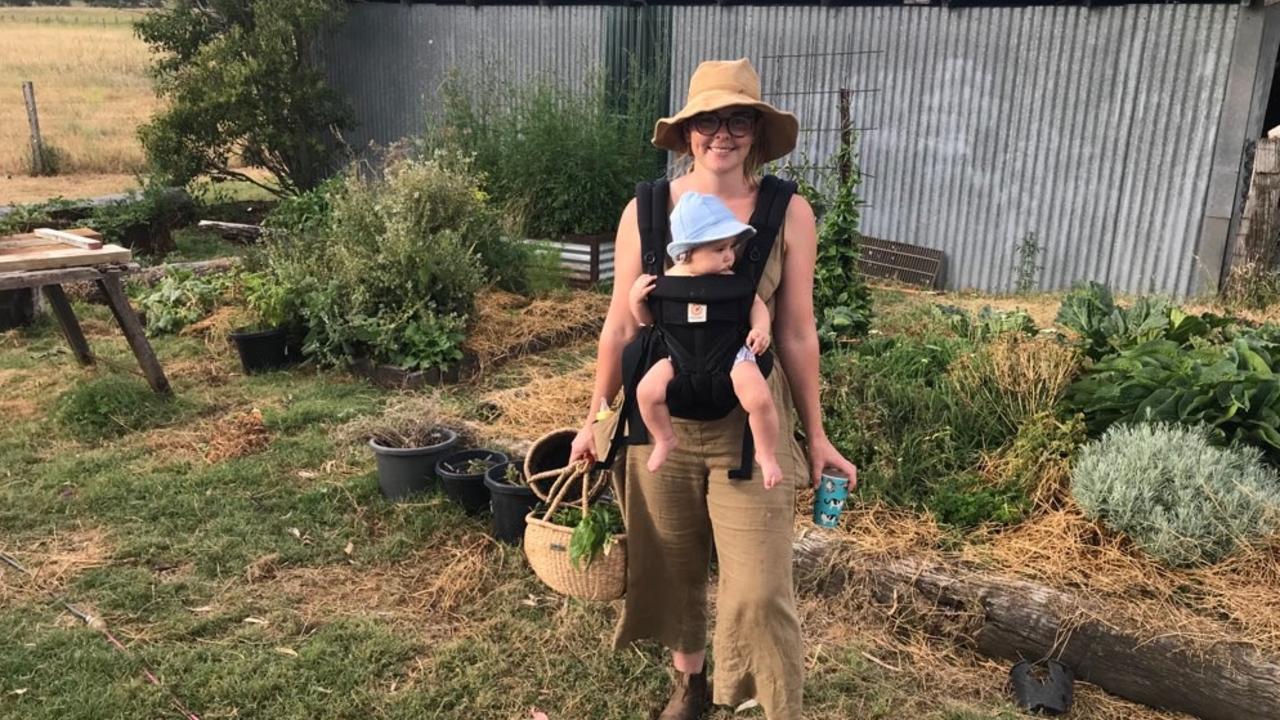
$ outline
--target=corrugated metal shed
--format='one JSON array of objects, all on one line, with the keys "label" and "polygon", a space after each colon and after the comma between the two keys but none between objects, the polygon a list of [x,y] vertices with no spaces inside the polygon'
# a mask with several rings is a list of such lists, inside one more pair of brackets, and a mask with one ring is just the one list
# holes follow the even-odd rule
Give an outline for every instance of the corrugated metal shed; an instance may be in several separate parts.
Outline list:
[{"label": "corrugated metal shed", "polygon": [[[1105,8],[1054,7],[757,6],[676,5],[639,33],[634,15],[654,8],[396,5],[351,5],[351,18],[326,52],[332,79],[351,99],[362,122],[353,143],[389,140],[419,131],[447,67],[457,66],[493,77],[525,78],[544,71],[573,86],[616,59],[619,43],[643,43],[643,51],[669,37],[671,105],[683,105],[689,76],[700,60],[748,56],[758,66],[769,100],[798,114],[804,129],[799,149],[812,161],[824,161],[838,141],[838,89],[853,89],[852,120],[861,130],[861,164],[866,174],[863,230],[872,236],[944,250],[948,257],[946,286],[1008,291],[1016,280],[1016,244],[1029,232],[1042,244],[1040,288],[1061,289],[1080,279],[1101,279],[1121,291],[1187,295],[1218,279],[1237,177],[1249,122],[1233,120],[1240,107],[1250,118],[1267,99],[1240,94],[1269,82],[1276,33],[1251,32],[1265,11],[1233,4],[1139,4]],[[1277,8],[1269,8],[1267,22],[1277,22]]]},{"label": "corrugated metal shed", "polygon": [[580,86],[601,67],[607,7],[543,8],[535,6],[479,7],[426,5],[356,4],[349,7],[348,20],[337,34],[329,39],[324,53],[330,81],[353,103],[360,124],[346,139],[354,148],[363,148],[373,141],[383,145],[409,135],[421,133],[430,114],[438,112],[438,89],[452,67],[467,71],[468,76],[524,82],[547,76],[573,87]]}]

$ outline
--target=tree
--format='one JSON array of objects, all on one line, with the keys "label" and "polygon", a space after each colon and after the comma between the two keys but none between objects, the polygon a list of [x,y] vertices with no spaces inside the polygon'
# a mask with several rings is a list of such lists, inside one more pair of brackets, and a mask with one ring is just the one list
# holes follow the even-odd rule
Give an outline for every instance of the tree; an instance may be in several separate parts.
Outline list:
[{"label": "tree", "polygon": [[[354,125],[353,114],[344,101],[328,86],[319,69],[311,62],[318,33],[336,24],[343,15],[343,0],[178,0],[170,8],[152,13],[136,24],[136,32],[157,54],[151,68],[160,97],[169,102],[139,133],[153,169],[181,184],[205,173],[213,178],[246,180],[278,194],[292,194],[314,188],[330,173],[338,146],[338,132]],[[275,177],[278,187],[263,183],[229,166],[236,155],[250,166],[265,168]]]}]

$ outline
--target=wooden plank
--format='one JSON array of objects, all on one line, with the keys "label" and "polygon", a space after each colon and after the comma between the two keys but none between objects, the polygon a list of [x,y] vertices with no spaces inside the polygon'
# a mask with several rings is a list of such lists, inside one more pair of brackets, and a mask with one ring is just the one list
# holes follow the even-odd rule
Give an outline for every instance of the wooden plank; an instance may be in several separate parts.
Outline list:
[{"label": "wooden plank", "polygon": [[42,270],[129,262],[132,258],[131,250],[115,245],[104,245],[100,250],[89,250],[56,244],[47,248],[25,247],[0,247],[0,272],[12,272]]},{"label": "wooden plank", "polygon": [[[104,238],[100,233],[92,229],[83,227],[77,228],[69,228],[60,231],[80,237],[102,241]],[[34,232],[22,233],[4,236],[0,236],[0,247],[13,241],[32,240],[42,240],[47,241],[47,239],[42,238]]]},{"label": "wooden plank", "polygon": [[169,394],[171,390],[169,383],[139,320],[129,302],[122,285],[119,272],[103,272],[96,282],[107,298],[108,303],[146,378],[154,391],[163,394]]},{"label": "wooden plank", "polygon": [[39,237],[57,241],[61,243],[90,250],[100,250],[103,246],[102,240],[85,237],[74,233],[47,228],[36,228],[33,232]]},{"label": "wooden plank", "polygon": [[56,285],[47,285],[42,288],[44,296],[48,301],[74,354],[81,365],[90,365],[94,363],[94,358],[73,310],[61,286]]},{"label": "wooden plank", "polygon": [[[95,267],[77,267],[69,268],[23,272],[10,272],[0,273],[0,290],[22,288],[33,288],[49,285],[95,281],[102,275],[102,269]],[[111,270],[124,274],[129,274],[140,270],[137,264],[131,263],[126,265],[110,266]]]}]

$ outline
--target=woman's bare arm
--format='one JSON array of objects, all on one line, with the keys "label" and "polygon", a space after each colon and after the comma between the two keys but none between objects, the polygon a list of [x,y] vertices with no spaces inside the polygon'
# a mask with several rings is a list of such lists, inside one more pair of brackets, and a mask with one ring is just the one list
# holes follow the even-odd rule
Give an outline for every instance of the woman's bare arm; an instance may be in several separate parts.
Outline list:
[{"label": "woman's bare arm", "polygon": [[640,243],[636,205],[634,198],[623,211],[615,239],[613,290],[610,303],[598,343],[594,389],[582,428],[573,444],[571,457],[575,460],[585,455],[594,456],[593,437],[591,426],[602,403],[612,401],[622,384],[621,358],[623,349],[636,335],[638,326],[630,307],[629,293],[641,273]]},{"label": "woman's bare arm", "polygon": [[802,196],[794,195],[788,207],[785,230],[787,245],[782,278],[776,298],[774,325],[774,339],[778,355],[786,372],[794,400],[808,441],[813,483],[824,467],[831,466],[843,471],[850,479],[851,485],[856,485],[856,467],[850,463],[831,445],[823,425],[820,406],[819,349],[813,300],[814,279],[817,251],[816,218],[808,202]]}]

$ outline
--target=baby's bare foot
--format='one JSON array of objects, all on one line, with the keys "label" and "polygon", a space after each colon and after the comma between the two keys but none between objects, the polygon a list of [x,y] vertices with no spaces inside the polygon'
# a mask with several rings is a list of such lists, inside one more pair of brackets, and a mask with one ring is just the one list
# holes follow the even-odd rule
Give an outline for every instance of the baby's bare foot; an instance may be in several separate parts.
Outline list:
[{"label": "baby's bare foot", "polygon": [[649,472],[656,472],[665,462],[672,451],[676,448],[677,444],[676,437],[673,435],[668,438],[655,438],[652,450],[646,466]]},{"label": "baby's bare foot", "polygon": [[762,472],[763,478],[763,482],[765,489],[771,489],[780,483],[783,478],[783,474],[779,464],[775,458],[769,458],[765,459],[758,459]]}]

